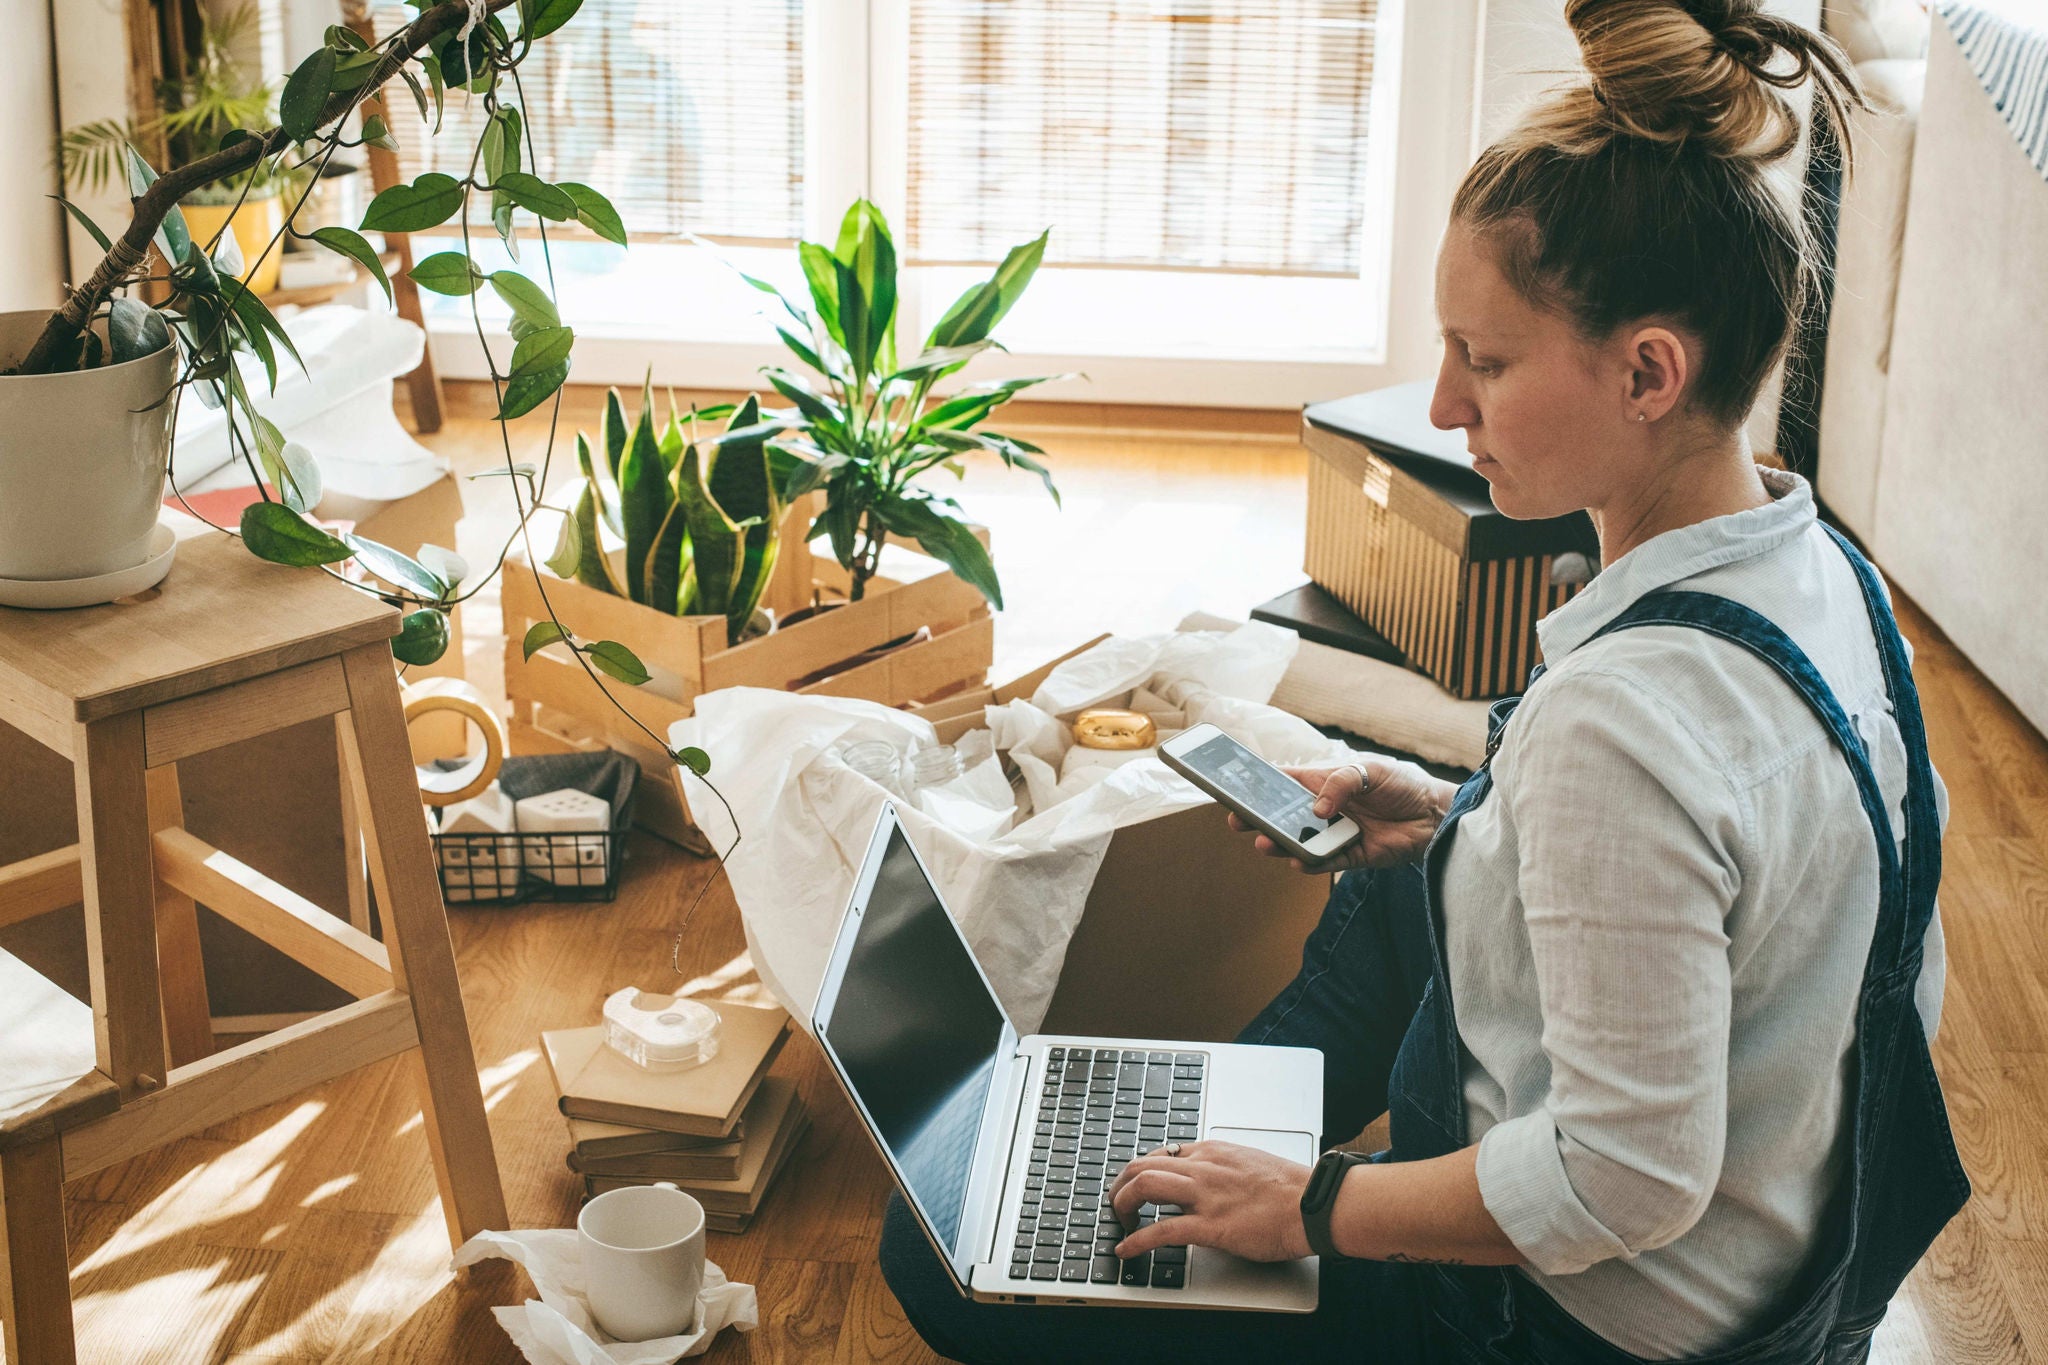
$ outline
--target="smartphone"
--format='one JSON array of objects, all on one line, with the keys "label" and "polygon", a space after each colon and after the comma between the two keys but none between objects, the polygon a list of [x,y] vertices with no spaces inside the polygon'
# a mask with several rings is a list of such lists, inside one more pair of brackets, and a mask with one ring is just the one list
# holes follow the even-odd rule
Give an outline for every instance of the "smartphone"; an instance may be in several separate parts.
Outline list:
[{"label": "smartphone", "polygon": [[1362,836],[1358,825],[1347,817],[1321,818],[1313,813],[1315,794],[1211,724],[1197,725],[1164,742],[1159,749],[1161,759],[1171,768],[1274,840],[1294,856],[1310,864],[1321,862],[1342,851]]}]

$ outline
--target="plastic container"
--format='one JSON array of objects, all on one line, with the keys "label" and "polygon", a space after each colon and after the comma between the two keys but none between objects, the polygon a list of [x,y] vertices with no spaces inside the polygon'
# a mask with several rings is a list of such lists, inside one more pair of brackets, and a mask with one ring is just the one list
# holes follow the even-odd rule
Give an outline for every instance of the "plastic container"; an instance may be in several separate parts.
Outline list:
[{"label": "plastic container", "polygon": [[608,997],[603,1008],[606,1042],[611,1048],[647,1071],[672,1072],[692,1069],[717,1055],[721,1020],[716,1010],[700,1001],[626,987]]}]

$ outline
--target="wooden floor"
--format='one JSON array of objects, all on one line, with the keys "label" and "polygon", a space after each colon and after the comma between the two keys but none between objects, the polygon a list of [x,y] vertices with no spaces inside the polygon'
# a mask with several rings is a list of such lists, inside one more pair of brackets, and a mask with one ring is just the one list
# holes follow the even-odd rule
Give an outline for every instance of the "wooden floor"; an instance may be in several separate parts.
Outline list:
[{"label": "wooden floor", "polygon": [[[454,1279],[408,1073],[384,1064],[73,1185],[68,1208],[82,1358],[96,1362],[275,1361],[510,1362],[519,1359],[488,1311],[530,1292],[510,1270]],[[1935,754],[1953,801],[1942,902],[1952,961],[1937,1059],[1977,1196],[1916,1273],[1880,1333],[1876,1359],[1897,1363],[2048,1360],[2048,950],[2048,747],[1936,631],[1908,612]],[[1289,443],[1261,435],[1108,437],[1070,430],[1043,435],[1068,497],[1056,515],[1033,480],[974,473],[962,498],[992,529],[1012,608],[999,618],[997,675],[1005,678],[1100,630],[1164,629],[1194,606],[1237,612],[1299,580],[1303,458]],[[615,905],[454,910],[453,933],[511,1215],[519,1227],[569,1226],[579,1194],[536,1039],[540,1029],[589,1022],[610,988],[664,983],[675,917],[714,867],[641,839]],[[748,1235],[711,1237],[711,1258],[760,1290],[761,1330],[720,1340],[708,1361],[930,1361],[907,1328],[874,1265],[887,1179],[807,1039],[798,1038],[777,1067],[798,1081],[817,1123]],[[682,962],[697,983],[723,988],[751,983],[737,912],[721,884],[712,889],[687,933]],[[466,485],[471,511],[460,544],[473,563],[489,563],[508,523],[503,480]],[[472,471],[494,457],[495,431],[471,418],[456,420],[435,442]],[[495,601],[480,598],[468,615],[473,679],[498,677]]]}]

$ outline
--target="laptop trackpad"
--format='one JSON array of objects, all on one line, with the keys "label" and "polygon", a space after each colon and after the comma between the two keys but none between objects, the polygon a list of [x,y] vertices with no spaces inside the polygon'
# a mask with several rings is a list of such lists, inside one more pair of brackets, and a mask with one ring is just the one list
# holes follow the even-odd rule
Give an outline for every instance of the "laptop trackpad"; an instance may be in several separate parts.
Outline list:
[{"label": "laptop trackpad", "polygon": [[[1316,1259],[1259,1264],[1202,1247],[1191,1253],[1189,1285],[1200,1287],[1212,1303],[1273,1311],[1307,1312],[1315,1309],[1319,1297]],[[1218,1126],[1204,1130],[1204,1139],[1246,1145],[1307,1166],[1316,1160],[1315,1138],[1307,1132]]]},{"label": "laptop trackpad", "polygon": [[1302,1165],[1313,1165],[1317,1157],[1314,1137],[1306,1132],[1228,1127],[1212,1127],[1204,1130],[1204,1140],[1227,1142],[1255,1148]]}]

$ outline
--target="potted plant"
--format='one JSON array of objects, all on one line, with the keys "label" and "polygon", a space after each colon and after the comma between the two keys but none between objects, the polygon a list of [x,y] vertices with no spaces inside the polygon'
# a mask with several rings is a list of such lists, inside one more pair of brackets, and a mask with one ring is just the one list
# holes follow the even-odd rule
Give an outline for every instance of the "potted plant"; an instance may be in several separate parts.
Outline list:
[{"label": "potted plant", "polygon": [[[278,88],[250,78],[237,54],[256,22],[255,7],[246,5],[220,16],[200,9],[197,38],[184,77],[158,83],[160,115],[135,128],[117,120],[99,120],[66,131],[59,146],[66,188],[98,190],[127,175],[127,149],[162,144],[171,167],[188,164],[218,147],[229,133],[259,134],[276,121]],[[283,198],[304,192],[307,168],[260,161],[247,170],[191,190],[180,203],[188,229],[203,241],[214,240],[226,224],[247,270],[240,277],[260,296],[276,287],[282,256],[264,249],[283,227]]]},{"label": "potted plant", "polygon": [[844,214],[836,245],[798,244],[811,307],[800,307],[768,283],[749,277],[749,283],[777,298],[797,330],[778,324],[778,336],[811,376],[772,366],[762,372],[793,407],[768,414],[763,424],[780,448],[816,461],[826,500],[810,538],[824,537],[850,580],[849,600],[862,601],[891,536],[914,542],[1001,608],[1000,582],[986,547],[960,514],[957,501],[932,492],[917,480],[936,469],[963,474],[960,458],[984,452],[1038,476],[1057,505],[1060,496],[1035,444],[978,427],[992,412],[1026,389],[1065,375],[1016,378],[971,386],[939,399],[933,389],[997,343],[992,331],[1023,295],[1042,259],[1049,233],[1011,249],[991,277],[965,291],[935,325],[915,358],[900,361],[895,340],[898,258],[885,218],[873,204],[861,199]]}]

